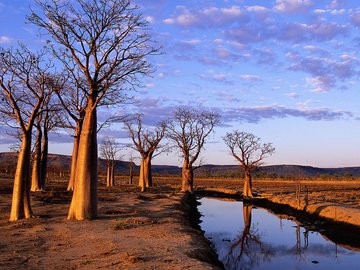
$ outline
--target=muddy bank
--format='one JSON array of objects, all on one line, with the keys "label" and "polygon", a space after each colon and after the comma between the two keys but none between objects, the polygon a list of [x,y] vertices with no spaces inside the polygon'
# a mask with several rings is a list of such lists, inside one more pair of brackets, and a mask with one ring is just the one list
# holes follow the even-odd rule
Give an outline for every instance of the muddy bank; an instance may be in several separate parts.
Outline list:
[{"label": "muddy bank", "polygon": [[36,218],[14,222],[8,222],[10,206],[11,194],[10,182],[1,181],[0,190],[0,269],[150,269],[222,269],[215,254],[212,250],[198,227],[194,199],[176,191],[175,187],[169,186],[154,187],[145,193],[138,192],[137,187],[120,184],[110,189],[100,185],[99,192],[99,218],[95,220],[79,222],[66,220],[70,197],[66,189],[66,183],[50,183],[46,191],[32,194],[33,209]]},{"label": "muddy bank", "polygon": [[301,200],[297,200],[294,196],[278,196],[280,195],[274,196],[267,196],[269,197],[265,198],[274,203],[288,205],[295,209],[306,212],[310,214],[316,215],[323,218],[329,219],[335,222],[348,224],[360,227],[360,209],[337,203],[327,202],[307,202],[306,198],[302,198]]}]

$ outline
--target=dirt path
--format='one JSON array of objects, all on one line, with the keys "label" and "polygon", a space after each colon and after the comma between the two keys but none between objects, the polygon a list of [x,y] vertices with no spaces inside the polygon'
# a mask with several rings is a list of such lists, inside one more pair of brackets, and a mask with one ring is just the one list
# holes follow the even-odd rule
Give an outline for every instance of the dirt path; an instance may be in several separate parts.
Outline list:
[{"label": "dirt path", "polygon": [[220,269],[210,263],[214,255],[209,249],[208,243],[202,236],[200,232],[191,226],[189,220],[185,217],[184,206],[179,205],[183,194],[176,193],[172,187],[166,186],[159,188],[153,188],[150,192],[142,194],[138,192],[137,188],[121,185],[108,189],[101,187],[99,191],[99,220],[79,222],[65,220],[69,205],[69,194],[65,191],[66,183],[56,183],[49,185],[48,191],[33,196],[33,211],[39,217],[12,223],[8,222],[11,194],[11,188],[2,180],[1,184],[0,209],[0,269],[149,269]]}]

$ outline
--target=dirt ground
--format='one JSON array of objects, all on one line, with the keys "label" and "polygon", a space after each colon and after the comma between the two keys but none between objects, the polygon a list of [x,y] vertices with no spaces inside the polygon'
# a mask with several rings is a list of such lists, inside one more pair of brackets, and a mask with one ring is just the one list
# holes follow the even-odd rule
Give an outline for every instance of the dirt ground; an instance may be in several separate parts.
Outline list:
[{"label": "dirt ground", "polygon": [[152,188],[149,192],[141,194],[136,187],[121,183],[110,189],[103,186],[99,187],[99,218],[95,220],[79,222],[66,220],[71,195],[66,190],[66,181],[49,183],[45,192],[32,193],[32,202],[35,218],[13,222],[8,221],[12,188],[11,181],[0,180],[0,269],[153,269],[219,269],[211,263],[214,254],[209,251],[209,244],[198,230],[192,227],[187,217],[186,209],[179,203],[184,194],[178,193],[170,184]]},{"label": "dirt ground", "polygon": [[[181,203],[184,194],[179,193],[180,179],[155,177],[154,181],[155,187],[144,193],[139,192],[136,186],[126,185],[126,179],[117,179],[117,186],[110,188],[100,185],[99,190],[99,219],[80,222],[66,220],[71,194],[66,191],[66,180],[59,180],[48,183],[46,191],[32,194],[32,204],[35,218],[16,222],[8,222],[13,181],[0,179],[0,269],[193,269],[218,269],[208,242],[203,237],[201,233],[191,221],[197,218],[190,215],[188,206]],[[307,194],[310,201],[323,201],[340,203],[356,208],[360,206],[360,180],[336,181],[304,181],[300,183],[302,195]],[[296,181],[280,179],[260,180],[254,179],[254,190],[261,195],[275,195],[294,196],[296,188]],[[243,184],[241,180],[212,179],[195,179],[196,189],[213,188],[223,188],[241,192]]]}]

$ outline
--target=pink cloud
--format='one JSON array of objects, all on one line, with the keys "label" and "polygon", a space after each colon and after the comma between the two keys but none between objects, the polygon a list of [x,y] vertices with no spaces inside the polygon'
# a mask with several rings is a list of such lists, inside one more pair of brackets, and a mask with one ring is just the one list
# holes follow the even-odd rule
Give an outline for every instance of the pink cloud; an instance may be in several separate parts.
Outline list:
[{"label": "pink cloud", "polygon": [[244,21],[248,19],[246,12],[237,6],[233,6],[228,8],[208,7],[202,9],[198,11],[191,11],[183,6],[177,7],[178,15],[165,19],[164,22],[166,24],[177,25],[185,27],[207,27],[222,26],[236,21],[237,23],[239,20]]},{"label": "pink cloud", "polygon": [[274,9],[276,12],[285,13],[291,13],[289,14],[300,13],[305,12],[309,10],[313,4],[312,3],[310,0],[276,0],[275,4]]},{"label": "pink cloud", "polygon": [[359,10],[355,11],[355,12],[351,14],[350,19],[351,22],[354,26],[359,27],[360,27],[360,10]]}]

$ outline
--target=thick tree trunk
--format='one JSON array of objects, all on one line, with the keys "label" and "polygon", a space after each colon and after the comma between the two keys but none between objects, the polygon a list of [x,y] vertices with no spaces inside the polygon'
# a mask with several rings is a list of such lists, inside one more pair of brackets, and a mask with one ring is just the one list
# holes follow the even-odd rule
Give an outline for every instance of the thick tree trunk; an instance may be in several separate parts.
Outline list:
[{"label": "thick tree trunk", "polygon": [[193,190],[193,170],[192,166],[185,161],[182,168],[182,187],[181,191],[184,192],[192,192]]},{"label": "thick tree trunk", "polygon": [[144,169],[145,173],[144,178],[146,187],[152,187],[152,180],[151,163],[151,157],[149,156],[147,157],[146,158],[144,164],[145,165]]},{"label": "thick tree trunk", "polygon": [[22,136],[22,141],[21,148],[19,153],[17,165],[15,174],[12,201],[10,216],[10,221],[14,221],[18,220],[22,218],[29,218],[32,216],[32,212],[30,200],[30,167],[31,145],[31,129]]},{"label": "thick tree trunk", "polygon": [[41,152],[42,133],[41,126],[37,126],[37,132],[35,145],[34,149],[33,158],[31,181],[31,189],[29,189],[33,192],[42,190],[41,179]]},{"label": "thick tree trunk", "polygon": [[145,160],[146,159],[142,158],[141,165],[140,164],[139,181],[139,186],[141,190],[141,192],[145,192],[146,190],[146,180],[145,180],[147,176],[146,166],[145,164]]},{"label": "thick tree trunk", "polygon": [[80,137],[81,133],[81,128],[80,123],[78,123],[75,131],[74,138],[72,156],[70,172],[70,176],[68,185],[67,190],[69,191],[73,191],[74,189],[74,185],[76,176],[77,164],[78,154]]},{"label": "thick tree trunk", "polygon": [[243,194],[244,198],[253,198],[252,189],[252,180],[250,171],[246,170],[244,172],[245,175],[244,186]]},{"label": "thick tree trunk", "polygon": [[41,186],[44,190],[46,184],[47,174],[48,156],[48,131],[46,127],[44,125],[43,136],[42,150],[41,157]]},{"label": "thick tree trunk", "polygon": [[97,217],[97,197],[98,175],[98,169],[97,162],[98,158],[97,145],[97,115],[96,108],[93,108],[93,101],[89,100],[83,123],[80,137],[77,162],[76,167],[76,176],[74,186],[74,191],[68,215],[68,219],[74,219],[78,220],[93,219]]},{"label": "thick tree trunk", "polygon": [[146,188],[153,186],[152,185],[151,162],[151,158],[150,156],[146,156],[142,158],[140,169],[139,182],[139,187],[141,188],[142,192],[146,191]]}]

